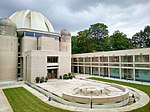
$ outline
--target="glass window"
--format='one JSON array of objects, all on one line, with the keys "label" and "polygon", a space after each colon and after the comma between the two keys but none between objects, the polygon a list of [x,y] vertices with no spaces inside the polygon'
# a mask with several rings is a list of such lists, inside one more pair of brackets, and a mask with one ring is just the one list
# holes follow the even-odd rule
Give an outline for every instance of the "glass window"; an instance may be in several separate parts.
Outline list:
[{"label": "glass window", "polygon": [[109,64],[109,66],[119,66],[119,64]]},{"label": "glass window", "polygon": [[148,64],[135,64],[135,67],[148,68],[150,68],[150,65]]},{"label": "glass window", "polygon": [[135,62],[149,62],[149,55],[136,55],[135,58]]},{"label": "glass window", "polygon": [[53,35],[49,34],[44,34],[45,37],[51,37]]},{"label": "glass window", "polygon": [[85,62],[90,62],[90,57],[86,57],[85,60]]},{"label": "glass window", "polygon": [[73,58],[73,62],[78,62],[78,59],[77,58]]},{"label": "glass window", "polygon": [[91,74],[91,68],[89,67],[85,67],[85,74]]},{"label": "glass window", "polygon": [[47,59],[47,63],[58,63],[58,57],[49,57],[48,55]]},{"label": "glass window", "polygon": [[83,62],[83,58],[79,58],[79,62]]},{"label": "glass window", "polygon": [[99,62],[98,57],[92,57],[92,62],[98,62],[98,60]]},{"label": "glass window", "polygon": [[108,62],[108,57],[100,57],[100,62]]},{"label": "glass window", "polygon": [[135,72],[135,80],[138,81],[143,81],[150,82],[150,70],[148,70],[136,69]]},{"label": "glass window", "polygon": [[120,68],[110,68],[110,77],[116,78],[120,78],[119,69]]},{"label": "glass window", "polygon": [[98,67],[92,67],[92,75],[97,75],[98,77],[99,73]]},{"label": "glass window", "polygon": [[121,62],[133,62],[133,56],[121,56]]},{"label": "glass window", "polygon": [[35,37],[40,37],[44,35],[41,33],[35,33]]},{"label": "glass window", "polygon": [[110,59],[109,62],[119,62],[119,56],[110,56],[109,59]]},{"label": "glass window", "polygon": [[32,32],[25,32],[25,36],[27,36],[34,37],[34,33]]},{"label": "glass window", "polygon": [[56,35],[52,35],[52,38],[56,39],[54,40],[59,40],[59,36]]},{"label": "glass window", "polygon": [[133,70],[131,69],[123,69],[122,67],[121,72],[121,77],[122,79],[133,80]]},{"label": "glass window", "polygon": [[122,67],[133,67],[133,64],[121,64]]},{"label": "glass window", "polygon": [[83,68],[84,70],[83,66],[79,66],[79,73],[83,74],[84,72],[84,71]]}]

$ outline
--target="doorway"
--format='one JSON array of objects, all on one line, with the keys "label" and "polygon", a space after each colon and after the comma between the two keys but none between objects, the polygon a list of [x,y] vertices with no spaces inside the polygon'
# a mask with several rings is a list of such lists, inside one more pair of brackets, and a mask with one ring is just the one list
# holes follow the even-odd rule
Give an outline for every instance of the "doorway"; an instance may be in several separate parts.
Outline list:
[{"label": "doorway", "polygon": [[48,69],[48,76],[47,74],[48,78],[48,79],[57,78],[57,75],[58,69]]}]

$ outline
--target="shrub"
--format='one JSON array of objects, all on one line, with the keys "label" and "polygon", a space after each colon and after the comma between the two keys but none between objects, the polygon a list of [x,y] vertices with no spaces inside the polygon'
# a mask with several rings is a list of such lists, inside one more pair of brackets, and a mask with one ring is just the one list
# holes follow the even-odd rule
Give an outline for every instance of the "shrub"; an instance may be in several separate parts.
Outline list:
[{"label": "shrub", "polygon": [[68,74],[64,74],[63,77],[63,79],[68,79],[69,78]]},{"label": "shrub", "polygon": [[39,84],[40,78],[40,77],[36,77],[35,79],[37,84],[38,82]]},{"label": "shrub", "polygon": [[68,73],[69,79],[72,79],[73,77],[74,76],[70,73]]},{"label": "shrub", "polygon": [[43,83],[44,81],[44,77],[41,77],[40,79],[40,83]]},{"label": "shrub", "polygon": [[59,78],[62,79],[62,75],[60,75]]},{"label": "shrub", "polygon": [[48,77],[46,76],[44,81],[47,82],[48,81]]}]

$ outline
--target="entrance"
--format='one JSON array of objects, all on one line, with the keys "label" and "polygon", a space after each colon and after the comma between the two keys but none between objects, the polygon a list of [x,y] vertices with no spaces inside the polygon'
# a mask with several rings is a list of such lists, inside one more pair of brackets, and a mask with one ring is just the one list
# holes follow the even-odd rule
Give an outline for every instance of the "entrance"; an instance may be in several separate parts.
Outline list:
[{"label": "entrance", "polygon": [[48,79],[55,78],[57,78],[57,73],[58,69],[48,69],[48,76],[47,74],[48,78]]}]

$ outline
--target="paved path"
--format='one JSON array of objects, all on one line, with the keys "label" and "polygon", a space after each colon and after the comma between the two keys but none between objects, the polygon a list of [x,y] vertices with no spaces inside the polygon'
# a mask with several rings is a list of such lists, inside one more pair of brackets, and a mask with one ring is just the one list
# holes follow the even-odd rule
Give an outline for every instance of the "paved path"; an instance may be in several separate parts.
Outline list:
[{"label": "paved path", "polygon": [[0,89],[0,112],[13,112],[13,111],[8,101],[1,88]]}]

